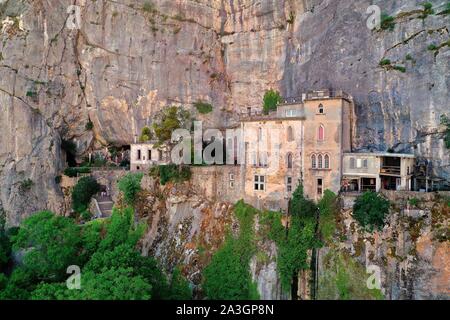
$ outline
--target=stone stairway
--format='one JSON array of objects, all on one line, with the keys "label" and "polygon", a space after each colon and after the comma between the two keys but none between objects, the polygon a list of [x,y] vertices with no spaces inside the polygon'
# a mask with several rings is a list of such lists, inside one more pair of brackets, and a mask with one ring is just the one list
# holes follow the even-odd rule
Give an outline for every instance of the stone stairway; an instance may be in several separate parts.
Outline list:
[{"label": "stone stairway", "polygon": [[110,196],[100,196],[96,198],[96,199],[103,218],[111,216],[114,203],[113,202]]}]

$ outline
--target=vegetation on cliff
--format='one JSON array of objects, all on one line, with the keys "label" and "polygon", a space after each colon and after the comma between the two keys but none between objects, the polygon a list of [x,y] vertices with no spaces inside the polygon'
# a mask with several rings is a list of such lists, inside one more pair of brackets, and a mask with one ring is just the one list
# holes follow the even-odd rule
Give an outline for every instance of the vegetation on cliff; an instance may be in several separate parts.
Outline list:
[{"label": "vegetation on cliff", "polygon": [[279,92],[275,90],[271,89],[267,91],[266,92],[263,99],[263,110],[264,114],[268,114],[271,111],[276,111],[277,109],[278,104],[282,102],[282,98]]},{"label": "vegetation on cliff", "polygon": [[82,177],[77,183],[74,187],[72,191],[72,207],[76,213],[81,213],[87,210],[89,206],[90,201],[93,196],[100,191],[100,186],[94,178],[89,176],[90,177]]},{"label": "vegetation on cliff", "polygon": [[257,290],[251,276],[249,263],[251,258],[256,252],[255,242],[254,221],[257,210],[241,201],[236,204],[234,212],[239,223],[239,233],[236,238],[230,230],[223,245],[215,254],[210,263],[205,269],[203,273],[204,280],[203,287],[208,299],[219,300],[240,300],[257,299],[259,298]]},{"label": "vegetation on cliff", "polygon": [[293,194],[290,209],[291,214],[289,225],[287,229],[281,224],[281,214],[273,212],[264,213],[261,218],[261,223],[265,229],[269,239],[273,240],[277,245],[278,250],[277,263],[277,270],[281,280],[281,284],[284,291],[290,292],[293,280],[300,270],[306,270],[310,268],[309,255],[309,251],[320,246],[320,242],[316,236],[316,214],[318,209],[314,202],[305,198],[303,192],[303,186],[300,185]]},{"label": "vegetation on cliff", "polygon": [[189,166],[178,166],[174,164],[167,165],[161,165],[152,167],[149,172],[150,176],[160,178],[160,185],[165,185],[169,182],[178,183],[190,180],[191,176],[191,171]]},{"label": "vegetation on cliff", "polygon": [[124,199],[127,205],[134,205],[137,194],[141,191],[141,181],[143,177],[143,173],[128,173],[118,181],[118,186],[119,190],[123,193]]},{"label": "vegetation on cliff", "polygon": [[[142,226],[134,226],[134,214],[131,208],[121,210],[114,209],[111,219],[97,220],[82,226],[76,224],[72,219],[56,215],[47,211],[38,213],[24,220],[17,235],[10,238],[16,252],[23,256],[22,261],[15,267],[10,276],[0,275],[0,299],[144,299],[191,299],[191,292],[187,282],[177,270],[169,282],[152,257],[143,257],[136,248],[144,230]],[[80,272],[80,289],[68,289],[65,280],[70,276],[66,273],[68,266],[79,266]]]},{"label": "vegetation on cliff", "polygon": [[389,212],[389,208],[390,204],[388,200],[384,199],[380,194],[373,192],[366,192],[358,197],[355,202],[353,209],[353,216],[364,229],[371,232],[375,229],[381,230],[385,224],[385,220],[386,216]]}]

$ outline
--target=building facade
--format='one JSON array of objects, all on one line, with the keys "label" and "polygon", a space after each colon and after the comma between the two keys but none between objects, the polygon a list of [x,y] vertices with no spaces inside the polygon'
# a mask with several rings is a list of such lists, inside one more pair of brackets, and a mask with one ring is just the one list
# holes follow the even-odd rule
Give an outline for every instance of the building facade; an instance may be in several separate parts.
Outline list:
[{"label": "building facade", "polygon": [[[299,184],[303,184],[305,197],[318,201],[327,189],[336,193],[343,192],[355,192],[389,190],[411,190],[415,159],[413,155],[385,153],[352,153],[352,144],[354,132],[354,105],[352,97],[342,91],[321,90],[308,93],[299,98],[287,99],[277,107],[277,110],[265,115],[259,110],[248,109],[240,115],[239,122],[226,130],[233,130],[233,135],[224,134],[223,142],[227,151],[232,150],[231,155],[224,155],[224,165],[215,165],[214,176],[221,176],[220,188],[212,188],[212,193],[230,201],[243,199],[248,203],[259,209],[287,211],[292,194]],[[131,145],[131,170],[136,171],[146,170],[151,166],[171,163],[168,155],[157,149],[153,143]],[[198,172],[210,172],[204,168]],[[218,174],[216,170],[222,170],[224,174]],[[210,194],[205,189],[204,194]]]},{"label": "building facade", "polygon": [[343,160],[343,166],[344,170],[342,180],[342,191],[347,192],[358,192],[373,191],[378,192],[383,189],[384,190],[408,191],[412,190],[413,175],[415,163],[415,159],[414,155],[408,154],[380,153],[345,153]]},{"label": "building facade", "polygon": [[130,171],[148,171],[149,168],[155,165],[161,165],[170,163],[170,159],[166,153],[162,150],[156,147],[155,146],[156,142],[150,142],[146,143],[140,143],[132,144],[130,148]]}]

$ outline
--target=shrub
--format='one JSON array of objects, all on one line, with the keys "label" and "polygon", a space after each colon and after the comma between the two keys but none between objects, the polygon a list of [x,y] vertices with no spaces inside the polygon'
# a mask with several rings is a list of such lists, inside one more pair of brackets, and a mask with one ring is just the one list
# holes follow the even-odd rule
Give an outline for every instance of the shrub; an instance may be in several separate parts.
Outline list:
[{"label": "shrub", "polygon": [[21,180],[19,188],[21,192],[24,192],[29,191],[34,184],[34,183],[31,179],[27,179],[22,181]]},{"label": "shrub", "polygon": [[239,222],[239,234],[237,238],[229,233],[223,245],[213,256],[210,263],[205,269],[203,273],[204,281],[203,285],[208,299],[217,300],[240,300],[257,299],[258,295],[256,287],[251,276],[249,263],[251,258],[256,251],[256,247],[254,241],[254,218],[257,211],[241,201],[236,204],[234,212]]},{"label": "shrub", "polygon": [[318,205],[320,213],[319,225],[319,229],[324,241],[328,242],[332,241],[333,236],[335,232],[336,226],[336,220],[335,218],[339,210],[338,204],[338,200],[336,194],[328,190],[325,190],[324,194]]},{"label": "shrub", "polygon": [[154,13],[156,11],[155,6],[151,1],[146,1],[143,5],[142,10],[145,12],[150,13]]},{"label": "shrub", "polygon": [[137,195],[140,190],[141,192],[141,181],[143,177],[143,173],[139,173],[133,174],[134,173],[130,173],[122,177],[118,182],[118,186],[119,190],[123,193],[125,202],[129,205],[134,205],[135,200]]},{"label": "shrub", "polygon": [[190,113],[185,109],[174,106],[166,108],[156,115],[155,120],[153,124],[153,130],[156,138],[158,142],[157,145],[162,145],[166,143],[170,143],[172,136],[173,131],[180,128],[189,128],[191,124],[191,120]]},{"label": "shrub", "polygon": [[395,18],[385,13],[382,13],[381,18],[381,29],[386,30],[393,31],[395,27]]},{"label": "shrub", "polygon": [[69,167],[64,170],[64,175],[68,176],[69,177],[77,177],[78,173],[90,173],[91,169],[88,167]]},{"label": "shrub", "polygon": [[72,207],[76,213],[81,213],[87,209],[90,201],[93,196],[100,191],[100,186],[97,182],[93,177],[82,177],[75,186],[72,191]]},{"label": "shrub", "polygon": [[167,165],[162,165],[150,168],[150,175],[154,177],[160,177],[160,185],[164,185],[170,182],[178,183],[190,180],[192,174],[189,166],[178,166],[174,164]]},{"label": "shrub", "polygon": [[89,131],[93,129],[94,126],[92,121],[89,120],[86,124],[85,127],[85,129]]},{"label": "shrub", "polygon": [[152,139],[152,133],[150,128],[146,126],[142,128],[141,133],[139,140],[139,141],[143,143],[148,141]]},{"label": "shrub", "polygon": [[263,110],[265,114],[267,114],[271,111],[273,111],[277,110],[278,105],[282,100],[280,93],[277,91],[271,89],[267,91],[266,92],[263,99]]},{"label": "shrub", "polygon": [[417,207],[420,201],[418,201],[420,200],[416,198],[412,198],[410,199],[409,200],[409,204],[413,207]]},{"label": "shrub", "polygon": [[409,61],[412,60],[413,60],[412,55],[411,54],[407,54],[405,58],[405,59]]},{"label": "shrub", "polygon": [[423,10],[423,14],[419,17],[423,19],[424,19],[429,15],[430,15],[434,14],[433,5],[433,4],[429,2],[426,2],[421,4],[421,5],[424,9]]},{"label": "shrub", "polygon": [[196,102],[194,105],[198,111],[199,113],[203,114],[207,114],[213,111],[213,106],[211,104],[199,101],[200,102]]},{"label": "shrub", "polygon": [[391,60],[389,59],[382,59],[379,64],[380,66],[384,66],[391,65]]},{"label": "shrub", "polygon": [[366,192],[357,198],[353,207],[353,216],[364,229],[371,232],[375,229],[381,230],[384,226],[386,215],[388,214],[390,205],[388,200],[384,199],[382,196],[377,193],[371,192]]},{"label": "shrub", "polygon": [[438,48],[435,44],[431,44],[426,48],[430,51],[434,51],[439,49]]},{"label": "shrub", "polygon": [[404,73],[406,72],[406,68],[404,66],[396,65],[393,67],[393,69],[401,72]]}]

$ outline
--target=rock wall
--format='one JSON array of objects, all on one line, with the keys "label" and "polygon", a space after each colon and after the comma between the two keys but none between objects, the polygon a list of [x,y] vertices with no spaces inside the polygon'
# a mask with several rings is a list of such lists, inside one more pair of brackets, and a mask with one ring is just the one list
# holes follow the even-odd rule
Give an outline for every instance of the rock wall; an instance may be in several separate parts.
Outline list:
[{"label": "rock wall", "polygon": [[[54,180],[60,173],[64,163],[64,153],[60,148],[61,139],[74,140],[80,155],[89,149],[97,149],[109,144],[129,144],[143,125],[148,124],[154,113],[169,104],[190,106],[199,99],[214,104],[213,113],[205,116],[193,112],[197,118],[206,121],[208,126],[224,126],[236,119],[237,112],[249,106],[260,106],[264,91],[270,87],[277,88],[286,96],[295,96],[306,90],[327,87],[344,89],[354,96],[357,107],[357,135],[356,148],[384,150],[391,147],[398,151],[413,151],[418,155],[433,159],[437,173],[449,178],[449,152],[444,147],[440,132],[439,117],[449,108],[449,48],[444,45],[436,54],[426,49],[429,44],[448,41],[449,16],[432,15],[424,19],[418,18],[419,0],[375,1],[386,13],[398,16],[394,31],[370,31],[366,26],[365,10],[374,1],[292,0],[197,0],[107,1],[71,0],[3,0],[0,5],[0,106],[1,110],[0,205],[6,211],[9,224],[16,224],[25,216],[44,208],[58,210],[63,194]],[[67,29],[68,7],[74,4],[81,8],[80,29]],[[379,67],[379,61],[384,58],[406,66],[406,73]],[[26,192],[18,192],[20,182],[29,179],[34,183]],[[432,1],[436,8],[447,1]],[[90,120],[94,125],[92,130],[85,128]],[[405,61],[406,54],[411,54],[412,60]]]},{"label": "rock wall", "polygon": [[[340,223],[335,245],[329,246],[320,250],[319,267],[319,298],[326,299],[339,299],[340,293],[348,285],[348,296],[343,297],[349,299],[370,299],[376,296],[375,292],[367,289],[367,280],[374,271],[366,272],[373,266],[378,267],[381,272],[381,286],[384,299],[397,300],[450,299],[449,240],[449,230],[450,208],[445,194],[437,195],[414,193],[391,193],[387,195],[394,204],[383,230],[372,233],[363,232],[351,215],[351,210],[345,210],[339,218]],[[340,268],[351,272],[351,277],[347,279],[337,275]],[[333,292],[332,283],[342,281],[341,288]],[[413,198],[418,199],[417,205],[413,207],[408,201]]]}]

